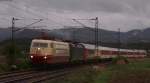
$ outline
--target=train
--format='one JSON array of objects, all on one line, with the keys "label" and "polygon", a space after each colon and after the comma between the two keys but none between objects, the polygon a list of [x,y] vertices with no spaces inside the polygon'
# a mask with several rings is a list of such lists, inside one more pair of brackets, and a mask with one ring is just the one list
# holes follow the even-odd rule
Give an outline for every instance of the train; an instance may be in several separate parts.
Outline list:
[{"label": "train", "polygon": [[121,56],[129,58],[142,58],[146,57],[146,51],[142,50],[130,49],[121,49],[108,47],[100,46],[99,45],[97,50],[95,50],[95,45],[82,43],[73,43],[58,41],[53,40],[37,39],[33,39],[31,43],[29,56],[32,63],[35,64],[57,64],[68,63],[81,62],[85,62],[92,61],[100,59],[111,59],[117,57],[119,53],[119,56]]}]

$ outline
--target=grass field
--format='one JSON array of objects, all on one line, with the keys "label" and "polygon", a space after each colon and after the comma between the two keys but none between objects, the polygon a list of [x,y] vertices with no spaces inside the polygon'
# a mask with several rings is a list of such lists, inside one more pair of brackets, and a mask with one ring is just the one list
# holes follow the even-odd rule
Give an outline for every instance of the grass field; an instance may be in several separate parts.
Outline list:
[{"label": "grass field", "polygon": [[135,62],[131,62],[127,64],[122,65],[118,65],[116,64],[106,67],[107,68],[100,67],[96,69],[91,66],[87,68],[80,69],[73,73],[69,75],[68,75],[61,79],[56,81],[51,82],[54,83],[150,83],[150,59],[144,59],[146,60]]},{"label": "grass field", "polygon": [[146,60],[136,62],[132,62],[128,64],[120,65],[113,65],[109,67],[98,75],[95,80],[95,83],[150,83],[150,59],[144,59]]}]

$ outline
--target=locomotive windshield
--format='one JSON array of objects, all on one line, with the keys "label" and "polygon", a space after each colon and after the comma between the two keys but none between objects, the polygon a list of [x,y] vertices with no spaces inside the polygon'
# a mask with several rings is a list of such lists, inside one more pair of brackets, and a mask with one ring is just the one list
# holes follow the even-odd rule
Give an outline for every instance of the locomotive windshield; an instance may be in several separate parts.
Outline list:
[{"label": "locomotive windshield", "polygon": [[41,47],[45,48],[48,47],[48,43],[42,43],[34,42],[32,46],[33,47]]}]

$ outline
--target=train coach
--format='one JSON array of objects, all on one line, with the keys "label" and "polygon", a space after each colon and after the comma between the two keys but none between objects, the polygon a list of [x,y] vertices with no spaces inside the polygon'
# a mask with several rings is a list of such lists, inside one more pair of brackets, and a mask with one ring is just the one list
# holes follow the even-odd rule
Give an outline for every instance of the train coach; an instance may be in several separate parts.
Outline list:
[{"label": "train coach", "polygon": [[135,58],[142,58],[146,56],[146,52],[143,50],[136,50],[124,49],[120,49],[119,52],[117,48],[104,47],[100,46],[98,48],[98,52],[95,51],[95,47],[94,45],[81,43],[76,44],[64,42],[51,40],[35,39],[33,39],[31,44],[29,56],[30,56],[30,59],[33,64],[56,64],[80,62],[86,62],[91,60],[100,59],[113,58],[118,56],[118,55],[126,57]]}]

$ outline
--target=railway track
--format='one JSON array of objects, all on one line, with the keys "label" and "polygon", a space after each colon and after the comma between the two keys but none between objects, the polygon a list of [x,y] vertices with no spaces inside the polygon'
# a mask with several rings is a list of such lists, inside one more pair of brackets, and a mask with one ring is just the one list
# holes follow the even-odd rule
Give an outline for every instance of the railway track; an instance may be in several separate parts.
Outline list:
[{"label": "railway track", "polygon": [[[89,64],[85,64],[87,65],[78,65],[71,67],[62,68],[46,70],[33,69],[25,70],[10,72],[0,74],[0,83],[39,83],[43,82],[44,83],[44,81],[50,80],[54,80],[64,76],[65,75],[72,72],[73,71],[77,69],[82,68],[85,66],[89,66]],[[110,64],[110,62],[104,62],[100,64],[106,65]],[[95,65],[97,65],[96,63]]]},{"label": "railway track", "polygon": [[41,83],[43,81],[49,80],[61,77],[69,73],[74,69],[72,68],[63,68],[65,69],[50,70],[40,70],[42,71],[37,70],[33,70],[21,71],[9,73],[0,74],[0,83]]}]

